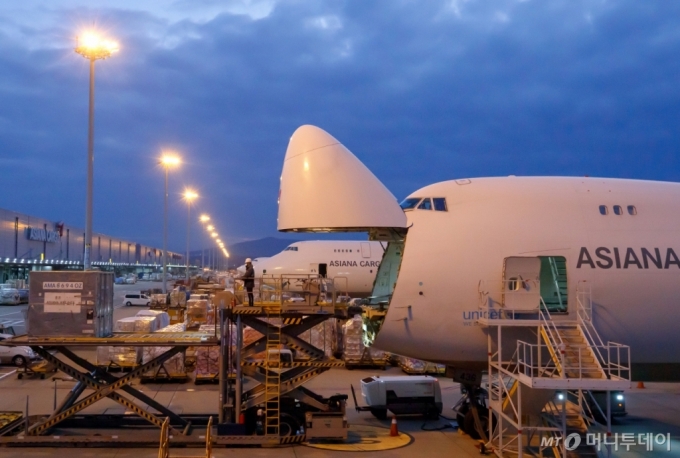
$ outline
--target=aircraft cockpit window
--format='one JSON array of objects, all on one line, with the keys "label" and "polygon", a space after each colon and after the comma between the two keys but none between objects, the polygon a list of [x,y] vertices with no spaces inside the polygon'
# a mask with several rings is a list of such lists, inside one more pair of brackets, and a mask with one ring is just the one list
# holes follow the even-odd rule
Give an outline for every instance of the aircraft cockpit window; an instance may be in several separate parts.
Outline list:
[{"label": "aircraft cockpit window", "polygon": [[432,210],[432,203],[430,198],[425,198],[420,204],[417,208],[420,210]]},{"label": "aircraft cockpit window", "polygon": [[608,213],[608,209],[606,205],[600,205],[599,207],[599,211],[601,215],[607,215]]},{"label": "aircraft cockpit window", "polygon": [[622,215],[623,213],[622,207],[619,205],[615,205],[613,208],[615,214],[618,215]]},{"label": "aircraft cockpit window", "polygon": [[288,247],[283,251],[298,251],[298,247],[290,246]]},{"label": "aircraft cockpit window", "polygon": [[446,200],[445,198],[433,198],[434,210],[437,211],[447,211],[447,207]]},{"label": "aircraft cockpit window", "polygon": [[403,210],[405,211],[409,210],[413,210],[418,204],[421,200],[421,198],[408,198],[403,201],[402,201],[400,205]]},{"label": "aircraft cockpit window", "polygon": [[637,211],[635,206],[631,205],[630,204],[627,208],[629,215],[633,215],[633,216],[637,214]]}]

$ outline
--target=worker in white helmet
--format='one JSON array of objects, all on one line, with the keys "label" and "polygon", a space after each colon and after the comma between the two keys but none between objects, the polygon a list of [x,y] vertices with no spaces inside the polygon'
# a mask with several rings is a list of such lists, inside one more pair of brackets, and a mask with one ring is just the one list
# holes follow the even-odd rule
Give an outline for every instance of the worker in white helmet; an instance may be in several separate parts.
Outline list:
[{"label": "worker in white helmet", "polygon": [[254,303],[253,289],[255,284],[255,274],[254,269],[251,258],[247,258],[245,268],[246,266],[245,272],[243,276],[239,277],[240,280],[243,280],[244,284],[244,288],[246,289],[248,297],[249,306],[253,307]]}]

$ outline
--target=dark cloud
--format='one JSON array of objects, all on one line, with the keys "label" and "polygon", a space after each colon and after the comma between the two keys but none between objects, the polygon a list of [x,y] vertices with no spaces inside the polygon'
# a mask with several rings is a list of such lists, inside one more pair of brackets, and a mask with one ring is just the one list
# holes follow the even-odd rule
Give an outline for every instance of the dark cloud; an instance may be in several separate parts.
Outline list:
[{"label": "dark cloud", "polygon": [[183,185],[194,185],[202,195],[199,208],[214,215],[227,243],[275,233],[278,178],[288,138],[301,123],[317,124],[348,145],[399,198],[431,182],[459,177],[499,175],[594,175],[679,181],[678,147],[680,30],[675,25],[680,5],[673,2],[594,1],[457,1],[452,2],[386,1],[280,2],[263,18],[225,12],[207,21],[169,19],[141,2],[140,10],[54,10],[50,20],[28,29],[0,10],[0,161],[6,193],[2,206],[79,224],[83,221],[87,112],[87,63],[69,48],[74,25],[93,20],[120,39],[122,52],[110,60],[97,63],[95,230],[160,244],[162,227],[162,172],[154,162],[163,148],[178,150],[188,163],[171,175],[171,245],[178,250],[184,246],[186,209],[178,199]]}]

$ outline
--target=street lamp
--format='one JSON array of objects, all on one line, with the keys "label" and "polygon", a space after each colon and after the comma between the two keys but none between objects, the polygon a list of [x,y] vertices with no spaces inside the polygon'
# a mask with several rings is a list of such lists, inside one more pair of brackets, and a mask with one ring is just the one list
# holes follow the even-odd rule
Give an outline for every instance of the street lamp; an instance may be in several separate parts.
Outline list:
[{"label": "street lamp", "polygon": [[76,43],[75,52],[81,55],[90,61],[89,84],[89,109],[87,176],[85,243],[84,256],[83,260],[84,270],[91,270],[91,265],[90,255],[92,243],[93,187],[94,137],[94,68],[95,60],[102,59],[106,59],[119,50],[118,43],[109,40],[105,40],[93,33],[87,33],[80,37],[76,37]]},{"label": "street lamp", "polygon": [[[201,215],[199,219],[201,223],[206,223],[210,221],[210,217],[208,215],[204,214],[202,215]],[[202,247],[201,251],[202,253],[201,264],[201,268],[204,269],[205,265],[205,247]]]},{"label": "street lamp", "polygon": [[194,191],[190,189],[185,189],[183,196],[184,199],[187,203],[188,214],[187,225],[187,248],[186,271],[186,279],[188,285],[189,277],[189,259],[190,237],[190,221],[191,223],[190,214],[191,202],[197,198],[198,198],[198,194]]},{"label": "street lamp", "polygon": [[163,256],[163,278],[162,283],[163,294],[167,293],[166,281],[167,281],[166,275],[167,267],[167,230],[168,208],[168,173],[169,169],[179,166],[180,162],[180,158],[177,156],[169,154],[165,154],[159,159],[159,164],[164,167],[165,173],[164,213]]}]

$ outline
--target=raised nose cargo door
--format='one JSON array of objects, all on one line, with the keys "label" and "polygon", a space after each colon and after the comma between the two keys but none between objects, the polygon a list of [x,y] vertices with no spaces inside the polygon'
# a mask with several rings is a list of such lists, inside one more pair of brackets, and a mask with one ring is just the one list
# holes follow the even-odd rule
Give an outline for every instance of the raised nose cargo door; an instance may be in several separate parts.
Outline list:
[{"label": "raised nose cargo door", "polygon": [[406,217],[394,196],[356,156],[330,134],[315,126],[305,125],[296,130],[290,140],[284,161],[279,194],[278,231],[323,232],[369,232],[372,238],[384,238],[379,235],[406,229]]}]

